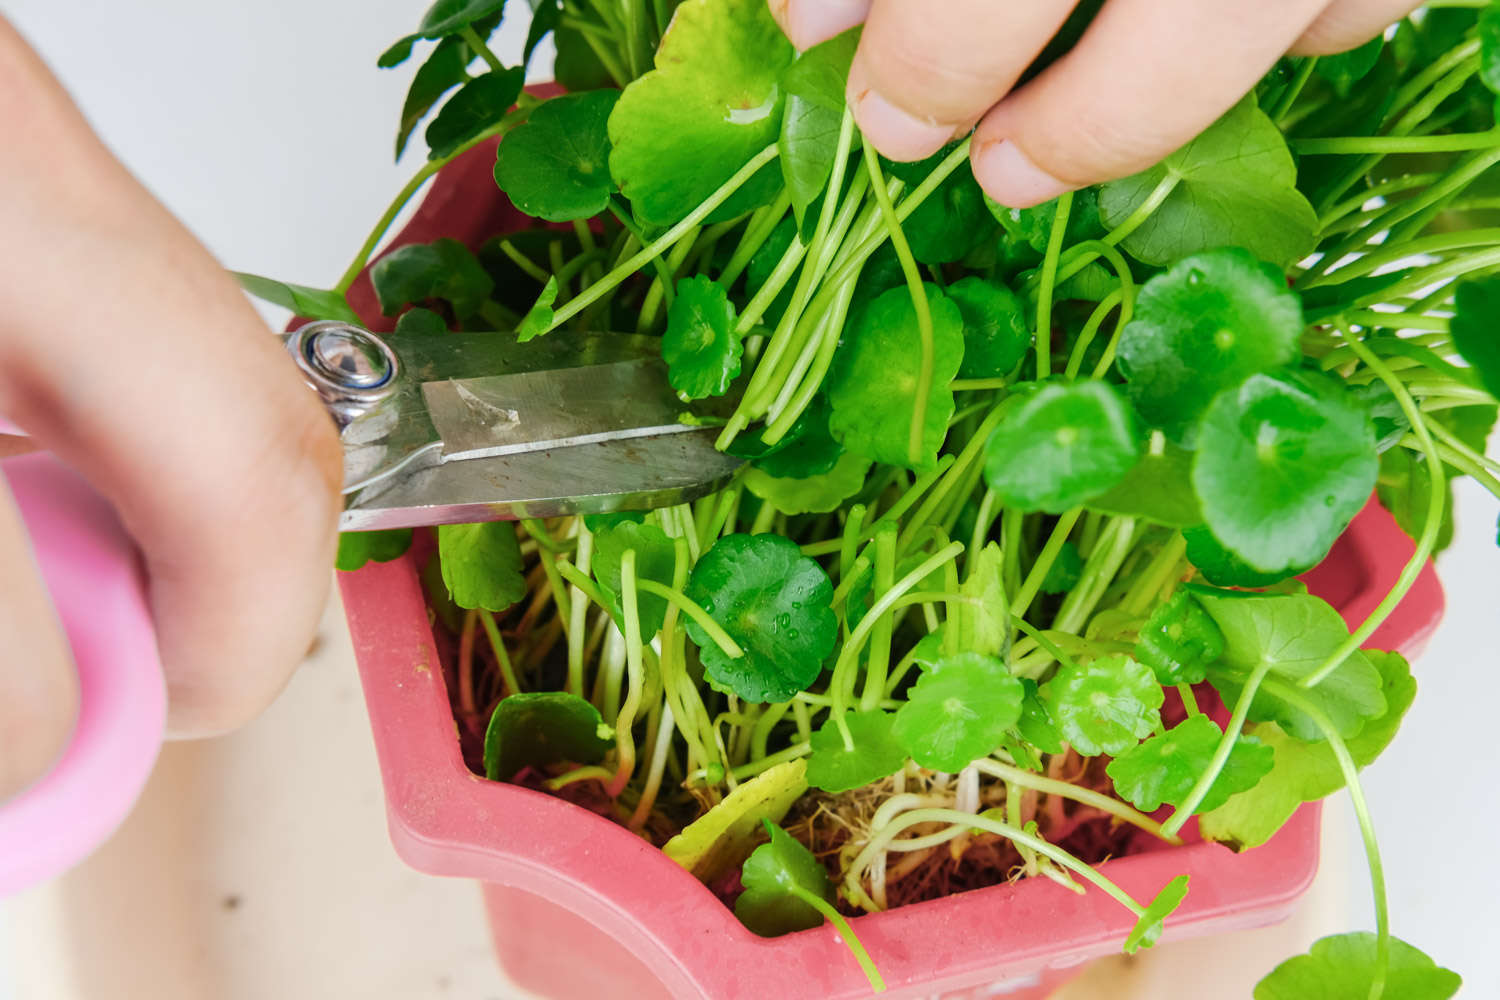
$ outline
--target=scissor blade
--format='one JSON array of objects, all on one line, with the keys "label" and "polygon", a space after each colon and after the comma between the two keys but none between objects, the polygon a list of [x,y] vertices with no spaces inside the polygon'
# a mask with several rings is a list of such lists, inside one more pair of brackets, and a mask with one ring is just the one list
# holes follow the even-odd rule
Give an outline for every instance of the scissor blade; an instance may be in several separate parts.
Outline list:
[{"label": "scissor blade", "polygon": [[581,367],[429,382],[422,387],[428,413],[441,439],[444,462],[494,457],[699,430],[702,425],[683,422],[685,407],[668,385],[666,367],[660,359],[648,358]]},{"label": "scissor blade", "polygon": [[656,339],[625,335],[553,335],[519,346],[509,334],[471,334],[386,339],[401,360],[406,378],[396,395],[344,429],[347,493],[341,528],[358,530],[654,508],[693,500],[727,484],[740,462],[713,449],[716,431],[682,421],[686,407],[671,393]]}]

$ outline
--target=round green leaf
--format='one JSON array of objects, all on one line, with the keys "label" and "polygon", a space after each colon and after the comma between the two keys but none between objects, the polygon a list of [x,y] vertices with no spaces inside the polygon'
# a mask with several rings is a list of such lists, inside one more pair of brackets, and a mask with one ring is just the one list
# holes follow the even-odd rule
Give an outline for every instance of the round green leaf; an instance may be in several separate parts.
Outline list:
[{"label": "round green leaf", "polygon": [[745,889],[735,902],[735,915],[751,932],[768,937],[819,926],[824,919],[817,909],[791,892],[793,886],[831,904],[834,900],[834,889],[825,868],[808,849],[779,827],[767,820],[764,824],[771,841],[756,848],[745,862],[740,876]]},{"label": "round green leaf", "polygon": [[1187,257],[1146,283],[1137,298],[1134,317],[1121,334],[1117,359],[1129,397],[1148,424],[1161,427],[1174,439],[1189,437],[1194,422],[1220,391],[1237,385],[1249,375],[1291,363],[1297,355],[1303,320],[1297,297],[1287,287],[1281,274],[1238,248],[1223,248]]},{"label": "round green leaf", "polygon": [[1193,596],[1185,591],[1178,591],[1167,601],[1156,607],[1140,630],[1134,653],[1135,658],[1151,667],[1161,684],[1198,683],[1205,679],[1208,665],[1219,658],[1224,648],[1224,637],[1218,626]]},{"label": "round green leaf", "polygon": [[[677,559],[674,544],[659,526],[623,519],[595,529],[593,554],[590,567],[616,621],[623,621],[621,562],[625,551],[636,551],[636,579],[648,579],[667,586],[673,584]],[[658,595],[637,591],[637,615],[642,636],[648,640],[661,629],[668,605],[665,599]]]},{"label": "round green leaf", "polygon": [[986,480],[1006,504],[1027,511],[1062,512],[1106,491],[1121,481],[1141,453],[1131,414],[1115,390],[1106,383],[1091,380],[1066,385],[1048,384],[1026,399],[999,424],[986,444]]},{"label": "round green leaf", "polygon": [[598,90],[556,97],[533,109],[527,120],[499,144],[494,172],[496,183],[520,210],[531,216],[555,222],[585,219],[604,212],[615,187],[609,168],[610,145],[607,124],[620,92],[613,90]]},{"label": "round green leaf", "polygon": [[736,311],[723,287],[707,277],[701,275],[679,279],[676,293],[668,312],[668,322],[661,346],[663,357],[668,364],[668,382],[686,399],[696,399],[723,395],[740,372],[743,347],[735,329]]},{"label": "round green leaf", "polygon": [[1159,711],[1164,699],[1163,691],[1150,668],[1122,653],[1062,668],[1040,690],[1063,738],[1083,756],[1121,753],[1155,730],[1160,721]]},{"label": "round green leaf", "polygon": [[[1368,1000],[1377,960],[1377,936],[1369,932],[1355,932],[1322,938],[1314,943],[1309,953],[1286,960],[1257,984],[1254,990],[1254,1000]],[[1440,967],[1425,953],[1398,938],[1391,938],[1384,994],[1390,1000],[1447,1000],[1457,994],[1462,984],[1460,975]]]},{"label": "round green leaf", "polygon": [[513,522],[496,521],[487,523],[440,525],[437,530],[442,578],[454,602],[460,607],[498,612],[503,611],[527,595],[519,544]]},{"label": "round green leaf", "polygon": [[830,606],[834,588],[819,563],[802,555],[797,545],[782,536],[733,534],[718,540],[697,562],[688,583],[687,595],[702,606],[744,650],[742,657],[729,658],[692,619],[687,620],[687,633],[699,647],[707,678],[717,689],[731,692],[751,703],[784,702],[816,680],[837,638],[837,619]]},{"label": "round green leaf", "polygon": [[963,322],[964,352],[958,376],[965,379],[1002,376],[1010,372],[1023,358],[1029,349],[1032,337],[1029,321],[1020,300],[1013,291],[1003,285],[971,275],[949,285],[945,291],[958,307]]},{"label": "round green leaf", "polygon": [[579,764],[596,764],[613,744],[612,735],[594,706],[582,698],[563,692],[516,693],[498,703],[486,730],[483,749],[486,776],[492,780],[510,781],[520,769],[564,762]]},{"label": "round green leaf", "polygon": [[894,773],[906,764],[908,754],[894,734],[895,715],[887,712],[848,712],[844,717],[852,737],[853,749],[846,748],[839,730],[832,718],[810,736],[811,753],[808,758],[807,781],[813,787],[835,794],[864,786]]},{"label": "round green leaf", "polygon": [[765,445],[761,429],[738,436],[729,448],[729,453],[752,461],[754,467],[773,478],[806,478],[831,471],[844,454],[842,446],[833,438],[829,430],[831,410],[825,393],[818,393],[781,440],[770,446]]},{"label": "round green leaf", "polygon": [[407,244],[382,255],[370,269],[370,279],[384,315],[393,315],[408,303],[418,303],[433,299],[442,299],[450,302],[457,317],[462,318],[473,314],[495,289],[493,280],[470,250],[459,241],[444,238],[429,244]]},{"label": "round green leaf", "polygon": [[955,774],[976,759],[990,754],[1020,718],[1024,689],[1019,680],[1010,676],[1000,659],[977,653],[961,653],[943,658],[924,671],[907,694],[907,702],[897,711],[893,732],[904,749],[920,766]]},{"label": "round green leaf", "polygon": [[[795,53],[762,0],[687,0],[679,6],[655,55],[655,69],[627,85],[609,119],[610,170],[641,222],[665,226],[677,222],[721,186],[753,156],[778,140],[784,96],[778,80]],[[715,217],[730,218],[769,200],[781,187],[780,169],[773,163],[762,169],[719,209]]]},{"label": "round green leaf", "polygon": [[986,209],[984,196],[966,161],[952,172],[908,217],[902,225],[914,257],[921,262],[932,265],[962,260],[978,242],[994,233],[997,227],[993,218]]},{"label": "round green leaf", "polygon": [[768,474],[763,468],[753,467],[744,472],[744,484],[751,493],[769,503],[784,514],[825,513],[833,510],[864,487],[871,462],[867,459],[851,453],[843,453],[836,458],[833,466],[824,472],[801,477],[778,477]]},{"label": "round green leaf", "polygon": [[1213,402],[1201,421],[1192,479],[1208,526],[1217,540],[1256,570],[1274,572],[1315,562],[1330,546],[1368,499],[1375,485],[1378,466],[1373,425],[1365,407],[1328,378],[1311,374],[1255,374],[1237,388],[1225,390]]},{"label": "round green leaf", "polygon": [[884,463],[923,470],[934,465],[955,408],[949,384],[960,367],[963,351],[963,322],[958,307],[934,285],[924,285],[932,320],[933,358],[932,378],[922,425],[919,455],[910,455],[911,429],[920,374],[921,339],[912,298],[905,285],[885,292],[869,304],[847,328],[829,379],[830,429],[847,450]]},{"label": "round green leaf", "polygon": [[1155,210],[1120,243],[1125,250],[1146,264],[1165,265],[1185,255],[1216,247],[1241,246],[1256,256],[1284,267],[1312,251],[1318,226],[1316,212],[1296,187],[1297,170],[1281,131],[1258,106],[1252,93],[1200,135],[1147,171],[1103,185],[1099,199],[1100,218],[1110,228],[1119,227],[1167,184],[1172,186]]},{"label": "round green leaf", "polygon": [[[1153,736],[1115,758],[1106,769],[1118,793],[1144,812],[1152,812],[1165,803],[1180,805],[1187,797],[1201,774],[1206,770],[1223,735],[1223,730],[1207,716],[1200,714],[1186,720],[1165,733]],[[1235,743],[1229,758],[1196,812],[1206,812],[1222,805],[1233,795],[1251,788],[1272,769],[1275,751],[1250,736],[1241,736]]]}]

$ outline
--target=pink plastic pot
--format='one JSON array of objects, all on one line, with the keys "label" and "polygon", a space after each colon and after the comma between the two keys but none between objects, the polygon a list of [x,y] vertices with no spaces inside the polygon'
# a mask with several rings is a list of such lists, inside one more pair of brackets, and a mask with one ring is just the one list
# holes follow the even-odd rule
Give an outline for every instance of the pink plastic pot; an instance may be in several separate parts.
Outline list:
[{"label": "pink plastic pot", "polygon": [[[869,995],[868,983],[830,926],[765,940],[744,929],[729,910],[691,875],[627,830],[559,799],[474,775],[463,762],[414,556],[341,575],[342,590],[384,779],[391,834],[399,855],[421,871],[483,881],[499,960],[514,981],[545,996],[578,1000],[603,996],[689,1000],[769,996],[826,1000]],[[896,998],[941,995],[1039,997],[1091,959],[1117,951],[1134,921],[1130,914],[1098,891],[1080,897],[1045,879],[1032,879],[857,918],[853,922]],[[1318,810],[1317,805],[1303,807],[1269,844],[1241,855],[1209,842],[1157,848],[1104,863],[1103,871],[1138,898],[1149,898],[1174,875],[1189,874],[1192,889],[1165,932],[1168,940],[1264,925],[1286,916],[1317,870]],[[1323,564],[1305,576],[1311,587],[1356,624],[1380,601],[1413,547],[1388,514],[1373,504],[1360,515]],[[398,244],[450,236],[472,243],[518,220],[489,179],[493,146],[475,151],[446,169]],[[1370,644],[1415,653],[1440,618],[1444,599],[1430,565],[1407,598]],[[378,321],[368,282],[361,280],[350,299],[367,320]]]}]

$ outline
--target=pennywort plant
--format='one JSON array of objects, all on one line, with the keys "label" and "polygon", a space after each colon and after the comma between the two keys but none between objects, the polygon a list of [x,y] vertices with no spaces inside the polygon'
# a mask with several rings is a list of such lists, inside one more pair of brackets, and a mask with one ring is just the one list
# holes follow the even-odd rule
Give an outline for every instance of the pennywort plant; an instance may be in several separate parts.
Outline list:
[{"label": "pennywort plant", "polygon": [[[500,0],[440,0],[379,64],[424,55],[400,119],[398,156],[425,116],[428,158],[329,291],[245,277],[247,288],[311,316],[347,316],[345,293],[403,205],[442,164],[499,135],[495,182],[536,224],[471,247],[445,240],[386,253],[370,272],[382,309],[413,337],[480,328],[523,341],[566,327],[659,335],[672,386],[745,467],[725,491],[660,511],[441,528],[427,579],[434,616],[453,637],[455,713],[487,775],[563,794],[638,831],[716,890],[756,933],[774,934],[834,921],[877,990],[880,955],[868,955],[845,918],[1025,873],[1108,894],[1138,920],[1124,949],[1148,946],[1192,887],[1176,878],[1149,900],[1129,896],[1093,866],[1139,831],[1175,844],[1191,816],[1204,836],[1246,851],[1266,842],[1301,804],[1346,789],[1364,834],[1377,910],[1376,931],[1327,937],[1265,978],[1256,997],[1450,997],[1459,978],[1391,934],[1377,844],[1358,773],[1388,745],[1416,691],[1403,657],[1362,647],[1451,534],[1450,480],[1466,474],[1500,495],[1500,467],[1484,453],[1500,390],[1500,129],[1500,9],[1465,3],[1417,13],[1359,50],[1323,59],[1286,59],[1215,125],[1148,171],[1019,211],[988,202],[969,173],[965,141],[917,164],[883,161],[859,135],[842,97],[855,35],[795,52],[757,0],[536,0],[527,53],[550,31],[567,93],[541,101],[485,45],[502,12]],[[1321,560],[1373,493],[1414,539],[1414,552],[1385,600],[1353,629],[1296,578]],[[346,536],[341,566],[399,555],[406,536]]]}]

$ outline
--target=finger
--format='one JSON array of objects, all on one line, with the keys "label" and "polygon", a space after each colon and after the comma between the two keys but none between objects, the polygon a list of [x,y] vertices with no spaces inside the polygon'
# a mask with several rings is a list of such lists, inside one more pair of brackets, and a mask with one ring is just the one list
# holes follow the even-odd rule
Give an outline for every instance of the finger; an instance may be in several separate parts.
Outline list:
[{"label": "finger", "polygon": [[67,643],[36,568],[28,537],[8,488],[0,477],[0,569],[6,582],[0,605],[0,725],[0,803],[26,788],[48,771],[66,747],[76,720],[78,701],[77,677]]},{"label": "finger", "polygon": [[1025,3],[997,3],[992,0],[946,0],[942,3],[919,3],[908,0],[877,0],[871,7],[849,77],[848,95],[860,128],[881,153],[895,160],[917,160],[933,154],[951,139],[956,127],[970,125],[1006,93],[1065,20],[1075,0],[1031,0]]},{"label": "finger", "polygon": [[339,444],[329,419],[230,278],[100,145],[50,75],[0,20],[0,114],[17,140],[0,149],[0,209],[8,234],[0,255],[0,412],[80,471],[114,503],[146,559],[152,605],[169,692],[169,728],[178,735],[220,732],[248,720],[274,697],[307,647],[328,589],[341,468]]},{"label": "finger", "polygon": [[870,0],[769,0],[771,13],[798,50],[804,50],[829,39],[863,22],[870,7]]},{"label": "finger", "polygon": [[1207,5],[1196,0],[1110,0],[1073,50],[992,110],[976,129],[971,155],[975,177],[995,201],[1018,209],[1049,200],[1064,191],[1144,170],[1189,141],[1243,96],[1320,14],[1323,0],[1228,0]]},{"label": "finger", "polygon": [[1335,0],[1306,30],[1290,50],[1297,55],[1328,55],[1347,51],[1368,41],[1388,26],[1412,11],[1418,4],[1409,0]]}]

